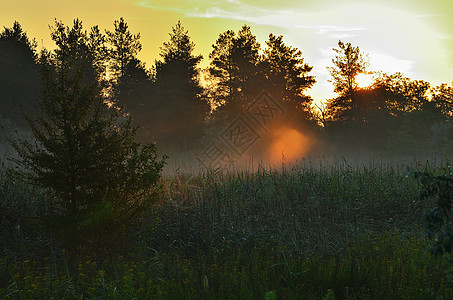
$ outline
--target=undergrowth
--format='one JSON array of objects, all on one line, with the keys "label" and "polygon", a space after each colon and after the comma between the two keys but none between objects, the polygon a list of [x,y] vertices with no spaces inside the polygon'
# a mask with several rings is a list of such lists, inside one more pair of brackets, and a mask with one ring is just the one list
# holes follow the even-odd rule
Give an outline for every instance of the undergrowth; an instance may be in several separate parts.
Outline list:
[{"label": "undergrowth", "polygon": [[106,250],[102,257],[93,253],[73,259],[67,250],[54,246],[52,234],[38,224],[40,212],[46,209],[45,192],[19,184],[0,170],[0,211],[1,223],[0,298],[21,299],[47,298],[86,299],[229,299],[233,298],[256,299],[448,299],[453,297],[450,275],[450,254],[436,257],[430,251],[431,241],[424,236],[424,217],[435,205],[437,199],[419,197],[423,185],[402,167],[395,164],[373,163],[366,166],[353,166],[343,162],[327,166],[312,164],[277,170],[259,168],[253,171],[235,172],[212,171],[196,175],[179,172],[163,179],[160,200],[137,225],[123,230],[133,233],[134,239],[121,247]]}]

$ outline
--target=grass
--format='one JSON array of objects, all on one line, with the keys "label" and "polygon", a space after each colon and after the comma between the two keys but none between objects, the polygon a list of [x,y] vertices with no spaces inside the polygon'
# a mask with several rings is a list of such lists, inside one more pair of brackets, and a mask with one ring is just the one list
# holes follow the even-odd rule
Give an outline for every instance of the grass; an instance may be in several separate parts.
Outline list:
[{"label": "grass", "polygon": [[[45,192],[21,184],[1,172],[0,187],[0,215],[2,223],[2,252],[0,263],[0,298],[23,299],[45,298],[64,299],[150,299],[345,299],[448,299],[453,297],[453,288],[451,284],[449,256],[435,257],[429,252],[431,242],[425,238],[423,216],[433,207],[435,199],[419,199],[420,183],[398,164],[378,162],[352,166],[343,160],[329,165],[308,161],[302,165],[275,170],[260,168],[254,170],[235,172],[212,171],[200,174],[178,172],[163,179],[163,189],[157,203],[138,224],[127,229],[135,235],[126,243],[118,241],[119,247],[105,250],[105,255],[89,254],[74,260],[66,251],[55,246],[43,246],[53,239],[33,221],[45,207]],[[3,213],[5,206],[14,215]],[[435,168],[425,164],[417,168]]]}]

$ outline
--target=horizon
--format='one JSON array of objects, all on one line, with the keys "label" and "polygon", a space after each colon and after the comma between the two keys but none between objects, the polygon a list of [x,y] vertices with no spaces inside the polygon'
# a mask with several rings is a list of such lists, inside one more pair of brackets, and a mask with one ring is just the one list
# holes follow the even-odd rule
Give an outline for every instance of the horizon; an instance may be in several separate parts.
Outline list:
[{"label": "horizon", "polygon": [[38,43],[38,51],[42,48],[53,49],[55,44],[51,41],[48,26],[53,24],[54,19],[60,20],[69,27],[77,17],[83,22],[85,30],[97,24],[103,30],[112,30],[114,20],[124,17],[132,33],[140,33],[143,49],[138,56],[149,69],[159,57],[160,48],[167,39],[172,27],[180,20],[195,44],[195,54],[204,55],[200,67],[205,69],[209,64],[208,56],[219,34],[230,29],[237,32],[243,24],[248,24],[263,49],[269,34],[282,35],[285,44],[301,50],[304,61],[314,68],[310,74],[316,76],[317,83],[305,92],[318,102],[324,101],[334,96],[332,84],[328,81],[330,77],[326,67],[332,66],[332,60],[336,54],[332,49],[337,47],[338,40],[351,43],[370,57],[370,71],[380,71],[391,74],[399,71],[412,79],[421,79],[429,82],[434,86],[442,83],[451,84],[453,79],[453,5],[441,0],[432,1],[428,4],[421,1],[410,1],[404,0],[394,1],[386,0],[376,4],[371,1],[363,1],[351,0],[337,4],[329,0],[319,2],[309,1],[299,5],[296,1],[283,1],[277,5],[270,1],[239,1],[235,0],[208,2],[203,0],[181,1],[139,1],[117,0],[112,4],[106,1],[67,3],[63,9],[55,0],[46,0],[38,3],[26,1],[27,5],[10,2],[0,15],[3,27],[11,27],[14,21],[18,21],[31,39],[35,38]]}]

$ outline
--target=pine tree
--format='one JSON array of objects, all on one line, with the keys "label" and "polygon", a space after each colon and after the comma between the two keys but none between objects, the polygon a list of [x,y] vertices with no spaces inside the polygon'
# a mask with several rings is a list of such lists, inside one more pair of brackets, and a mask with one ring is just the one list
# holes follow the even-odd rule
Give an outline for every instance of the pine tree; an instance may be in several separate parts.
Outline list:
[{"label": "pine tree", "polygon": [[5,28],[0,34],[0,113],[3,117],[9,119],[22,128],[26,127],[26,123],[23,119],[23,114],[34,115],[35,107],[38,101],[38,96],[40,85],[40,80],[37,50],[36,51],[37,44],[35,40],[31,40],[24,31],[21,25],[16,21],[11,28]]},{"label": "pine tree", "polygon": [[260,64],[260,45],[257,41],[255,35],[253,35],[249,26],[245,25],[236,33],[233,31],[229,30],[221,34],[213,46],[213,49],[209,56],[211,60],[209,71],[213,81],[217,83],[217,89],[214,98],[219,99],[217,104],[220,111],[225,113],[229,118],[233,118],[243,111],[255,99],[265,86],[259,66]]},{"label": "pine tree", "polygon": [[268,42],[266,41],[267,47],[264,51],[262,62],[265,75],[269,83],[266,88],[278,99],[282,99],[283,102],[290,103],[294,109],[304,110],[308,110],[311,98],[303,93],[316,82],[313,76],[307,74],[314,68],[303,62],[302,53],[299,49],[288,46],[283,42],[283,36],[276,36],[270,33]]},{"label": "pine tree", "polygon": [[107,41],[111,47],[109,52],[111,61],[110,67],[110,71],[115,79],[116,80],[120,80],[125,75],[127,66],[133,59],[136,59],[137,54],[141,51],[142,47],[140,40],[140,33],[134,35],[129,31],[129,27],[126,21],[122,17],[118,20],[114,21],[114,31],[107,31]]},{"label": "pine tree", "polygon": [[[157,137],[157,141],[169,145],[177,146],[176,148],[187,150],[196,146],[203,133],[203,126],[206,115],[209,111],[209,106],[205,100],[200,97],[203,91],[199,81],[200,72],[198,65],[202,59],[202,55],[193,55],[195,44],[191,41],[187,30],[178,22],[172,29],[169,41],[164,43],[160,54],[162,60],[156,61],[155,72],[155,81],[153,89],[153,96],[148,104],[150,113],[154,113],[153,119],[154,125],[162,129],[156,131],[161,135]],[[160,118],[155,113],[159,109]]]},{"label": "pine tree", "polygon": [[75,253],[79,250],[79,246],[92,244],[97,248],[112,240],[112,233],[117,233],[122,226],[133,221],[153,199],[152,191],[158,181],[163,164],[157,157],[155,145],[140,145],[135,140],[135,130],[131,125],[131,119],[119,115],[116,109],[108,109],[99,83],[93,76],[93,54],[87,46],[80,23],[76,21],[72,30],[59,23],[53,32],[52,37],[57,44],[58,49],[42,58],[46,63],[42,73],[44,86],[40,103],[40,116],[35,120],[28,118],[36,143],[31,143],[25,140],[11,141],[20,156],[16,161],[21,176],[31,183],[49,190],[49,215],[43,217],[56,235],[61,238],[62,245]]},{"label": "pine tree", "polygon": [[145,121],[144,106],[149,90],[150,76],[143,63],[136,57],[142,48],[140,41],[140,33],[136,34],[132,34],[126,21],[122,18],[114,22],[114,31],[107,31],[107,36],[106,40],[109,46],[108,54],[109,62],[110,80],[111,94],[115,100],[114,103],[119,107],[123,108],[125,113],[131,116],[135,125],[143,126]]}]

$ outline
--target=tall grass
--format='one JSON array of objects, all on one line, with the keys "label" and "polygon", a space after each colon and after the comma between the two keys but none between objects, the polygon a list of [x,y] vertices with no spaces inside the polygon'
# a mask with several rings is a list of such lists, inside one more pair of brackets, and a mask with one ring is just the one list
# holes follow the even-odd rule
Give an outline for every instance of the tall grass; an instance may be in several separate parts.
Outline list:
[{"label": "tall grass", "polygon": [[216,250],[227,245],[233,246],[246,245],[251,246],[264,243],[276,246],[286,246],[299,253],[337,253],[364,236],[374,236],[381,232],[413,231],[413,226],[421,223],[423,216],[423,212],[431,203],[418,201],[419,184],[412,178],[407,176],[407,169],[390,164],[382,164],[352,167],[346,162],[329,165],[308,165],[288,169],[268,170],[260,168],[253,172],[208,172],[201,175],[185,174],[178,174],[166,180],[163,200],[156,210],[159,221],[150,240],[153,247],[174,245],[177,249],[191,249],[196,248]]},{"label": "tall grass", "polygon": [[[65,250],[53,247],[43,248],[36,254],[33,247],[49,235],[26,232],[16,244],[4,243],[0,262],[0,298],[93,298],[120,299],[126,298],[191,299],[229,299],[233,298],[260,299],[389,299],[402,298],[419,299],[452,298],[453,292],[448,275],[449,267],[448,256],[436,257],[429,252],[430,241],[425,238],[423,216],[434,206],[435,200],[418,198],[421,187],[418,181],[408,175],[407,168],[399,164],[372,161],[366,164],[349,164],[346,159],[328,164],[308,160],[302,165],[273,169],[260,167],[246,171],[228,171],[214,170],[196,174],[178,171],[163,178],[159,202],[141,220],[140,226],[127,228],[138,237],[121,252],[113,253],[106,248],[107,255],[103,258],[91,255],[74,263]],[[0,188],[3,206],[19,212],[28,209],[38,212],[45,201],[45,193],[27,186],[15,186],[14,180],[2,174]],[[30,228],[33,224],[23,219],[11,218],[2,213],[2,220],[7,219],[11,226],[2,227],[2,238],[17,229],[16,222],[21,222],[21,227]],[[420,169],[432,167],[426,164],[412,167]],[[22,243],[29,243],[25,250],[20,250]],[[29,208],[21,207],[21,198]]]}]

